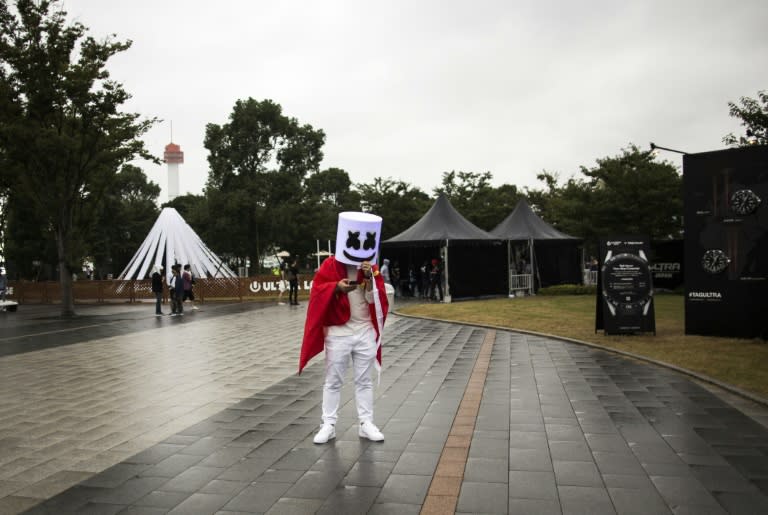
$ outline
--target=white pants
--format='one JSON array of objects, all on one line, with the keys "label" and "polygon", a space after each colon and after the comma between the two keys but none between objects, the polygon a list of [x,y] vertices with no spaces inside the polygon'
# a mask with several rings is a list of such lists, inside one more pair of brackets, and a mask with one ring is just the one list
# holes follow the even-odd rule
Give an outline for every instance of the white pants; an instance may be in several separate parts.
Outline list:
[{"label": "white pants", "polygon": [[373,383],[371,375],[376,358],[377,348],[374,328],[371,328],[362,333],[349,336],[326,336],[325,343],[325,364],[326,372],[323,393],[322,416],[323,424],[335,424],[337,420],[341,394],[345,374],[351,356],[353,367],[356,405],[360,422],[373,421]]}]

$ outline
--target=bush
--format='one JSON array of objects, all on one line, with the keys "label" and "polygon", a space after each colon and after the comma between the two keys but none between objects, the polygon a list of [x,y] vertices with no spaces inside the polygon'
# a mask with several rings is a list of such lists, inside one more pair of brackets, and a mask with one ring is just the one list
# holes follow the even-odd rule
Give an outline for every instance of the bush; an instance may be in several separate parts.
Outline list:
[{"label": "bush", "polygon": [[539,289],[537,293],[540,295],[596,295],[596,285],[561,284],[559,285],[551,286]]}]

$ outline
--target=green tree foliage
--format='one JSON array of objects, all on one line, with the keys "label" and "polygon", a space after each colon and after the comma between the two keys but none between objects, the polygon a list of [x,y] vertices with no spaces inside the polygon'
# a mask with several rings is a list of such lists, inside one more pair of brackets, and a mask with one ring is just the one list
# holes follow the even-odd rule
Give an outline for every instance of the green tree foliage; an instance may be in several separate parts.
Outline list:
[{"label": "green tree foliage", "polygon": [[112,273],[115,277],[125,268],[148,234],[158,215],[157,200],[160,194],[160,186],[148,180],[143,171],[134,165],[125,165],[116,176],[110,189],[100,198],[94,222],[89,232],[89,255],[93,258],[95,275],[100,278]]},{"label": "green tree foliage", "polygon": [[525,192],[531,206],[545,221],[564,233],[592,240],[596,238],[597,230],[592,224],[593,220],[584,217],[592,199],[592,188],[590,184],[581,179],[570,178],[560,186],[558,174],[544,171],[537,175],[537,179],[545,183],[546,188],[541,190],[530,189]]},{"label": "green tree foliage", "polygon": [[284,239],[278,241],[278,246],[301,255],[317,251],[316,240],[320,240],[321,250],[327,250],[327,240],[335,240],[338,213],[345,211],[357,211],[361,210],[359,193],[352,189],[352,182],[347,172],[339,168],[330,168],[309,175],[304,182],[304,198],[302,202],[302,207],[297,214],[301,218],[299,223],[286,223]]},{"label": "green tree foliage", "polygon": [[421,218],[427,210],[432,206],[433,200],[418,188],[400,180],[379,177],[374,179],[372,183],[364,184],[356,184],[355,188],[360,196],[360,205],[363,210],[383,217],[382,232],[382,240],[387,239],[396,235],[408,228]]},{"label": "green tree foliage", "polygon": [[434,189],[435,195],[445,194],[457,210],[472,223],[487,231],[492,230],[507,216],[513,211],[517,202],[522,196],[515,185],[505,184],[495,189],[491,184],[492,176],[491,172],[480,173],[457,171],[443,172],[441,186]]},{"label": "green tree foliage", "polygon": [[98,41],[86,35],[87,29],[79,23],[67,24],[64,11],[56,1],[17,0],[15,13],[11,11],[6,0],[0,0],[0,151],[7,166],[0,173],[12,174],[14,182],[11,194],[31,203],[39,217],[55,236],[59,274],[62,288],[62,316],[74,315],[70,273],[78,268],[85,251],[82,227],[88,227],[93,213],[88,211],[110,186],[120,166],[138,156],[150,158],[140,138],[156,120],[140,120],[138,114],[123,113],[119,109],[130,97],[120,84],[110,79],[105,66],[110,57],[129,48],[132,42]]},{"label": "green tree foliage", "polygon": [[[592,168],[582,168],[582,172],[587,178],[593,194],[591,203],[587,212],[599,236],[624,233],[648,235],[652,240],[659,240],[680,237],[682,230],[682,178],[675,166],[668,162],[656,162],[653,156],[631,144],[628,149],[623,149],[621,155],[597,159],[597,166]],[[576,216],[577,212],[570,212],[570,217]]]},{"label": "green tree foliage", "polygon": [[594,251],[599,238],[623,234],[642,234],[656,240],[680,237],[682,232],[682,178],[674,165],[668,162],[656,162],[649,152],[641,151],[633,144],[616,156],[597,159],[597,167],[581,167],[581,174],[586,178],[572,178],[560,185],[556,174],[544,172],[538,176],[546,185],[546,189],[526,191],[534,209],[548,222],[563,232],[584,238],[590,251]]},{"label": "green tree foliage", "polygon": [[287,221],[298,217],[302,204],[303,182],[307,174],[318,171],[323,155],[324,133],[283,114],[281,106],[270,100],[257,101],[249,98],[236,102],[228,121],[225,125],[207,124],[204,145],[209,151],[210,170],[206,190],[210,211],[217,214],[210,221],[210,245],[224,255],[241,257],[239,265],[243,265],[246,258],[250,258],[251,268],[255,269],[258,259],[272,244],[285,238]]},{"label": "green tree foliage", "polygon": [[200,235],[203,235],[198,229],[198,227],[205,224],[209,216],[207,204],[207,198],[203,195],[186,194],[175,197],[174,199],[162,204],[161,208],[169,207],[174,208],[187,223]]},{"label": "green tree foliage", "polygon": [[33,205],[18,195],[8,196],[4,211],[5,227],[4,233],[5,241],[4,255],[9,267],[9,274],[14,279],[43,280],[50,280],[54,278],[53,264],[57,262],[57,254],[55,242],[55,235],[51,227],[43,218]]},{"label": "green tree foliage", "polygon": [[745,127],[745,135],[736,137],[733,133],[729,134],[723,138],[723,142],[727,145],[734,146],[747,146],[755,144],[768,145],[768,91],[764,90],[758,92],[758,98],[741,97],[739,104],[728,102],[730,116],[741,120],[741,125]]}]

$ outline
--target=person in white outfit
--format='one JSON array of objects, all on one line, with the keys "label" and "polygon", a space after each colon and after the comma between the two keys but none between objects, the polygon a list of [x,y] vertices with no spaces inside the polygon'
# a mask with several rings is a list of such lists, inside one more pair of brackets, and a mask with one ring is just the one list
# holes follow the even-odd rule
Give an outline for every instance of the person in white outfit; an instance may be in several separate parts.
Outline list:
[{"label": "person in white outfit", "polygon": [[[314,355],[325,349],[325,379],[323,387],[322,424],[313,441],[320,445],[334,438],[344,378],[351,359],[355,386],[355,397],[359,422],[358,436],[374,441],[381,441],[385,438],[373,421],[373,386],[372,373],[381,363],[380,333],[388,308],[383,278],[371,261],[375,257],[380,229],[340,230],[343,234],[337,241],[337,254],[325,260],[313,279],[300,361],[300,371]],[[377,219],[380,228],[381,218],[363,213],[341,213],[339,222],[342,226],[342,214],[366,221],[371,217]]]}]

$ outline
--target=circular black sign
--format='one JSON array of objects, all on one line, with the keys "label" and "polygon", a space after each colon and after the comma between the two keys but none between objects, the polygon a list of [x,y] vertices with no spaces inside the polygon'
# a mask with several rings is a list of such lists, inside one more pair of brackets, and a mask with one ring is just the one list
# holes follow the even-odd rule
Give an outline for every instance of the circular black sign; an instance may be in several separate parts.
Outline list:
[{"label": "circular black sign", "polygon": [[604,263],[602,270],[603,295],[613,315],[635,315],[643,313],[652,295],[651,277],[650,269],[646,260],[636,254],[622,253],[611,257]]}]

